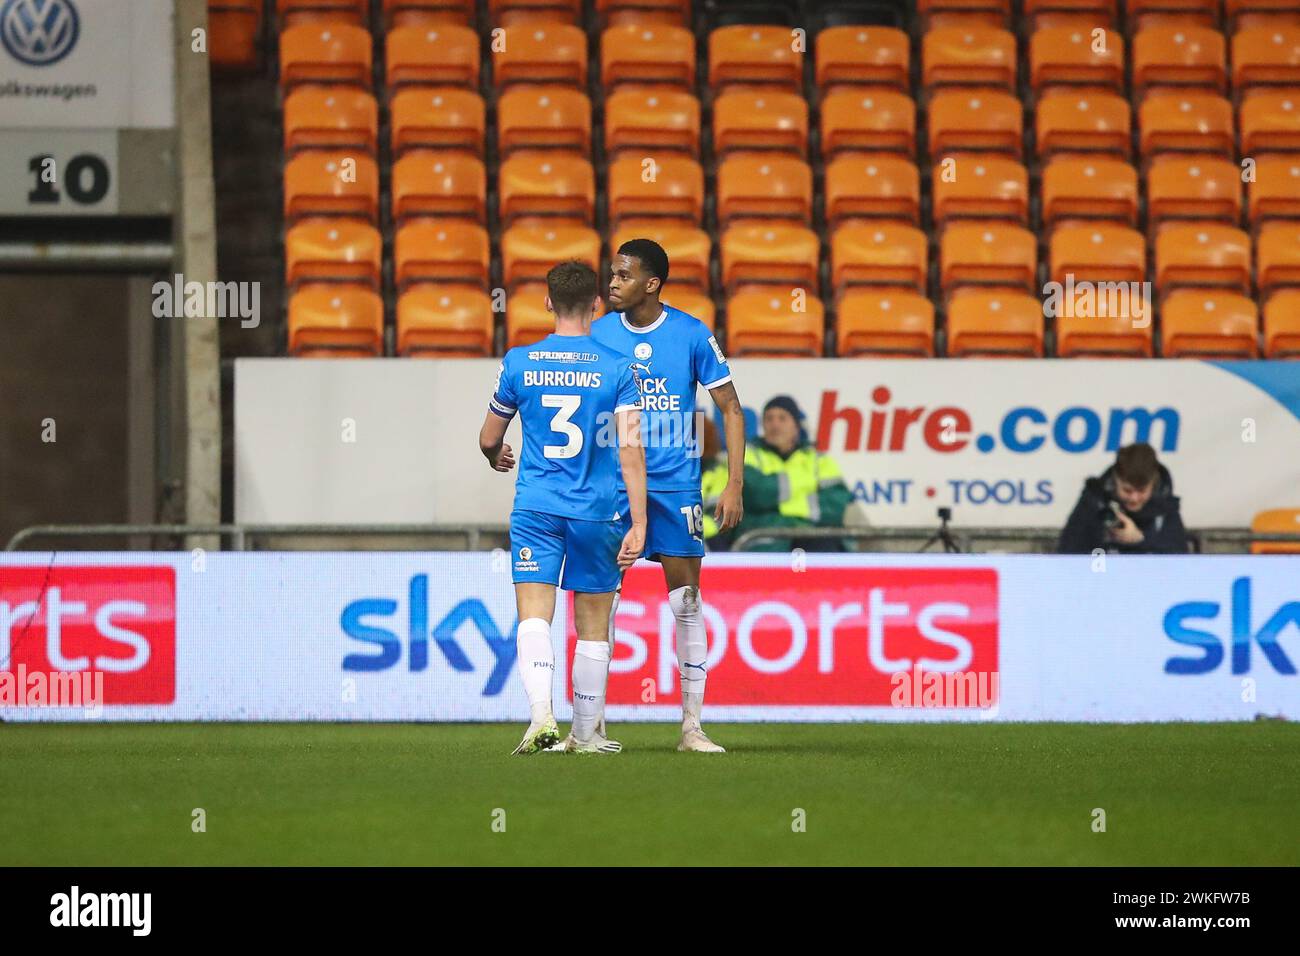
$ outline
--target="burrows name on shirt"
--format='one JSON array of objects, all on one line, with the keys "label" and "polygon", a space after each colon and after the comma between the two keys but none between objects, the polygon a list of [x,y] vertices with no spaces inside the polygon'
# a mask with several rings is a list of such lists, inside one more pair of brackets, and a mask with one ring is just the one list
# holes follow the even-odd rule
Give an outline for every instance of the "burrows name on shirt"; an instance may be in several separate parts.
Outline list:
[{"label": "burrows name on shirt", "polygon": [[524,387],[559,387],[600,388],[602,376],[600,371],[580,372],[569,370],[524,370],[522,383]]}]

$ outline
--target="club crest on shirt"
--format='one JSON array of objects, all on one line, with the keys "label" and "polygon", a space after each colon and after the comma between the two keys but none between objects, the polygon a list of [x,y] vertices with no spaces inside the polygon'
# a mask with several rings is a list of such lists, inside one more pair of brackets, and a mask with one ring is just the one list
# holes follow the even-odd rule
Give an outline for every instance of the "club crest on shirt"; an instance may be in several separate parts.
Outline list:
[{"label": "club crest on shirt", "polygon": [[638,359],[644,361],[650,359],[653,353],[652,345],[647,342],[641,342],[636,345],[634,349],[634,356]]}]

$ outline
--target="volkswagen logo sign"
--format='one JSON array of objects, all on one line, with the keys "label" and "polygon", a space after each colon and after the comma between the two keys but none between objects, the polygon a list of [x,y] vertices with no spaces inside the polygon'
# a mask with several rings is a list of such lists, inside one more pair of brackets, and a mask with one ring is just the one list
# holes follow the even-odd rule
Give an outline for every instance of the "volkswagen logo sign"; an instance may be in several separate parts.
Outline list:
[{"label": "volkswagen logo sign", "polygon": [[71,0],[4,0],[0,13],[0,39],[6,51],[18,61],[31,66],[49,66],[61,60],[75,47],[79,34],[79,15]]}]

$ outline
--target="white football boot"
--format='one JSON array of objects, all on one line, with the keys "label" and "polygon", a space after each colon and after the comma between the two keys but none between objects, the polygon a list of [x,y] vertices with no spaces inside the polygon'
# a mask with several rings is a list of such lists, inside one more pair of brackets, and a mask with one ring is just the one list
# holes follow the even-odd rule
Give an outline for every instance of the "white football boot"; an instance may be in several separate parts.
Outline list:
[{"label": "white football boot", "polygon": [[553,716],[548,716],[544,721],[530,723],[520,744],[511,755],[529,755],[542,752],[559,743],[561,739],[558,726]]},{"label": "white football boot", "polygon": [[698,724],[683,725],[682,735],[677,748],[678,752],[726,753],[725,749],[710,740]]},{"label": "white football boot", "polygon": [[599,733],[595,733],[591,739],[585,742],[579,741],[571,732],[559,747],[565,753],[587,753],[610,754],[619,753],[622,749],[622,745],[619,741],[610,740]]}]

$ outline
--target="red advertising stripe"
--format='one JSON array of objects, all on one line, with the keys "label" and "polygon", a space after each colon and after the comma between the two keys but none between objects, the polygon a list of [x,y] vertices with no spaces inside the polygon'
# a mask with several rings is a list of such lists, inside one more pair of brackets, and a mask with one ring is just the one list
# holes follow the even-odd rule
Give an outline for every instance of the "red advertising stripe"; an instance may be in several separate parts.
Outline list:
[{"label": "red advertising stripe", "polygon": [[103,704],[166,704],[175,701],[176,665],[176,575],[170,566],[129,566],[57,567],[47,572],[46,567],[7,567],[0,570],[0,672],[34,674],[103,674]]},{"label": "red advertising stripe", "polygon": [[[794,705],[889,706],[901,679],[896,674],[986,675],[995,675],[998,667],[998,577],[995,569],[824,567],[801,570],[766,566],[706,568],[701,587],[710,645],[707,702],[719,705]],[[626,576],[616,623],[619,631],[607,700],[611,705],[679,702],[673,617],[664,590],[662,573],[655,567],[637,567]],[[948,706],[978,706],[973,700]]]}]

